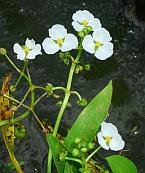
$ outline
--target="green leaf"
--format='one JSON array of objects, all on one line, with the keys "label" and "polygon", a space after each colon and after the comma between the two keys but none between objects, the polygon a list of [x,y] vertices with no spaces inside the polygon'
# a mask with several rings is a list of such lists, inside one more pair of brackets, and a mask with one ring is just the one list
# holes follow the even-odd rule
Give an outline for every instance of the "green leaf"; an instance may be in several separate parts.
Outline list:
[{"label": "green leaf", "polygon": [[51,150],[54,160],[56,166],[59,173],[63,173],[64,170],[65,160],[63,162],[60,158],[60,156],[64,151],[64,154],[65,156],[65,152],[66,150],[62,143],[56,138],[49,134],[47,136],[47,141]]},{"label": "green leaf", "polygon": [[112,155],[114,156],[107,157],[106,159],[110,166],[113,172],[114,173],[137,173],[137,169],[134,163],[130,160],[122,156],[116,155]]},{"label": "green leaf", "polygon": [[73,148],[73,146],[72,146],[76,138],[78,138],[85,142],[85,143],[89,143],[93,141],[100,126],[100,125],[108,113],[108,110],[111,102],[112,90],[112,82],[109,82],[109,84],[92,100],[85,108],[81,113],[76,121],[72,127],[69,131],[67,136],[64,142],[64,144],[70,152]]},{"label": "green leaf", "polygon": [[77,168],[76,170],[76,166],[75,168],[72,164],[71,166],[67,161],[65,165],[64,173],[78,173]]}]

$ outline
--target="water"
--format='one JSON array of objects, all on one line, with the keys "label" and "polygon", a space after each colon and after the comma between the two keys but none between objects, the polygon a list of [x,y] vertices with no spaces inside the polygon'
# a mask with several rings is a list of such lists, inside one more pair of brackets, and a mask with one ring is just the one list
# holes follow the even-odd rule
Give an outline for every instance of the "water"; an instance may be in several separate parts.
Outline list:
[{"label": "water", "polygon": [[[37,43],[41,43],[47,36],[48,32],[48,28],[57,23],[65,25],[69,31],[75,33],[71,25],[71,17],[74,12],[79,9],[87,9],[100,19],[104,27],[106,27],[111,33],[115,47],[114,56],[106,61],[99,61],[89,54],[83,52],[83,62],[91,64],[92,68],[91,72],[84,72],[74,78],[73,89],[77,89],[83,96],[90,100],[106,85],[109,80],[113,80],[113,85],[114,89],[112,103],[108,120],[116,125],[126,142],[126,152],[123,153],[135,162],[138,168],[139,173],[145,173],[145,85],[145,28],[137,27],[125,18],[125,10],[122,2],[118,0],[100,0],[94,1],[86,0],[82,1],[72,0],[34,0],[0,0],[0,47],[4,47],[8,49],[11,56],[18,65],[21,66],[21,62],[17,61],[12,52],[12,45],[17,42],[24,45],[24,41],[27,37],[35,39]],[[28,118],[22,121],[27,130],[27,137],[22,141],[16,141],[16,155],[19,160],[25,160],[24,172],[29,173],[46,173],[47,144],[44,136],[31,116]],[[55,84],[65,86],[68,69],[57,57],[57,55],[48,56],[43,53],[43,56],[39,56],[36,60],[32,61],[29,66],[31,75],[32,73],[34,83],[42,85],[48,82]],[[49,119],[49,120],[53,125],[59,108],[53,105],[57,102],[50,98],[48,101],[48,107],[46,103],[47,99],[45,99],[41,102],[41,106],[37,107],[36,110],[41,118]],[[60,129],[65,133],[67,128],[69,128],[75,120],[82,109],[75,105],[75,99],[73,99],[73,107],[66,110]],[[18,75],[5,59],[1,57],[0,64],[0,82],[5,73],[9,71],[13,73],[13,77],[11,84],[17,80]],[[25,91],[27,86],[23,80],[15,94],[15,98],[20,98]],[[1,158],[6,156],[4,149],[0,156]],[[108,152],[102,151],[101,153],[105,156],[110,154]]]}]

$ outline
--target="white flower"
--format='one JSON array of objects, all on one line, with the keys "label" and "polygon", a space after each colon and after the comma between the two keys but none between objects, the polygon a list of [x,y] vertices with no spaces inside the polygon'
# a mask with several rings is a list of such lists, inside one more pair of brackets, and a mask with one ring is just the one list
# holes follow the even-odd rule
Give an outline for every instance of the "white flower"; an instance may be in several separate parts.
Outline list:
[{"label": "white flower", "polygon": [[101,60],[104,60],[110,57],[113,53],[113,45],[110,41],[112,40],[112,38],[107,30],[103,28],[100,28],[93,32],[93,35],[87,35],[84,37],[82,45],[83,45],[84,50],[85,50],[90,53],[93,54],[95,54],[96,57]]},{"label": "white flower", "polygon": [[55,25],[53,25],[52,28],[49,29],[49,36],[51,37],[48,37],[44,40],[42,44],[44,51],[48,54],[53,54],[59,51],[60,49],[63,52],[69,51],[76,48],[78,45],[78,40],[76,36],[72,34],[68,33],[67,32],[67,31],[63,25],[57,24]]},{"label": "white flower", "polygon": [[30,59],[35,59],[36,55],[42,54],[41,51],[41,45],[39,44],[35,44],[35,42],[32,38],[31,41],[28,37],[25,42],[25,45],[23,46],[21,46],[17,43],[15,43],[13,48],[15,53],[17,54],[17,59],[24,60],[25,58]]},{"label": "white flower", "polygon": [[118,132],[117,128],[116,127],[116,126],[111,123],[109,123],[103,122],[101,125],[101,131],[97,134],[99,145],[100,143],[101,147],[107,150],[111,149],[111,150],[115,151],[122,150],[124,147],[125,143],[122,139],[122,138]]},{"label": "white flower", "polygon": [[88,27],[92,27],[93,32],[94,31],[99,28],[101,28],[101,24],[99,19],[95,18],[94,19],[93,13],[92,15],[89,11],[85,10],[77,10],[79,11],[75,11],[77,12],[73,14],[72,18],[74,21],[73,20],[72,25],[77,32],[78,30],[78,32],[83,30],[84,28]]}]

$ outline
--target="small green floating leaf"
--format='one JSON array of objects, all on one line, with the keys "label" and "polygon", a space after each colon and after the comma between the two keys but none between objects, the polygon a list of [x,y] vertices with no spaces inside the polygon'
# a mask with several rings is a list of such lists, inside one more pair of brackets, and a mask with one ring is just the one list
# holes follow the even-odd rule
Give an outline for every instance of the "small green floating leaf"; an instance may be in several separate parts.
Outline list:
[{"label": "small green floating leaf", "polygon": [[134,163],[130,160],[129,159],[122,156],[116,155],[112,155],[114,156],[107,157],[106,159],[109,164],[110,168],[112,169],[113,173],[137,173],[137,169]]},{"label": "small green floating leaf", "polygon": [[86,144],[92,142],[95,137],[100,125],[105,118],[108,113],[108,110],[111,103],[112,89],[112,82],[109,82],[109,84],[92,100],[84,109],[81,113],[76,121],[72,127],[69,131],[67,136],[65,139],[64,144],[70,152],[73,148],[73,144],[75,141],[75,140],[79,138],[80,140],[85,142]]},{"label": "small green floating leaf", "polygon": [[51,150],[54,160],[56,166],[59,173],[63,173],[64,171],[65,162],[64,161],[66,160],[62,161],[64,159],[60,159],[61,153],[64,152],[64,154],[66,150],[62,143],[56,138],[54,137],[50,134],[48,134],[47,137],[47,141]]}]

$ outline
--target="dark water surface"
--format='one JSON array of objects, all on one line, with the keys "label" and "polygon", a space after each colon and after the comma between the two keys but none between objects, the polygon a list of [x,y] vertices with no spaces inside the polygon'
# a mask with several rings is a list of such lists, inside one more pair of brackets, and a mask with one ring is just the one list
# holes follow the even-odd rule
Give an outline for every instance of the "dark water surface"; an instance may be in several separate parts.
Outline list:
[{"label": "dark water surface", "polygon": [[[106,61],[100,61],[90,54],[84,53],[82,57],[83,61],[92,65],[92,70],[89,72],[84,72],[78,75],[74,78],[73,89],[77,89],[83,96],[90,100],[106,85],[109,80],[113,80],[113,87],[114,89],[112,103],[110,110],[110,116],[108,120],[116,125],[126,142],[125,149],[129,151],[123,153],[135,162],[138,168],[139,173],[145,173],[145,28],[137,27],[134,24],[129,22],[124,16],[124,7],[122,2],[118,0],[34,0],[0,0],[0,47],[6,47],[10,52],[11,56],[20,67],[23,64],[15,58],[12,49],[14,43],[18,42],[24,45],[24,41],[27,37],[35,39],[37,43],[41,43],[47,36],[48,32],[48,28],[57,23],[65,25],[69,31],[75,33],[71,25],[72,20],[71,17],[74,12],[79,9],[87,9],[100,19],[104,27],[111,32],[115,48],[114,56]],[[24,173],[46,173],[47,144],[44,136],[31,116],[29,117],[22,121],[26,128],[28,133],[25,139],[21,141],[16,140],[16,157],[20,160],[25,160]],[[30,72],[32,76],[34,84],[44,85],[48,82],[52,83],[55,85],[65,85],[69,68],[64,65],[57,57],[57,55],[47,56],[44,52],[42,57],[40,56],[35,60],[29,63]],[[59,108],[53,105],[57,102],[50,98],[46,104],[47,99],[44,99],[36,110],[39,113],[41,118],[49,119],[49,120],[53,125]],[[64,131],[72,125],[81,110],[82,109],[75,105],[75,100],[72,100],[74,107],[70,108],[65,112],[60,129]],[[8,71],[13,73],[13,77],[11,84],[17,81],[18,75],[5,59],[1,57],[0,62],[0,83],[3,77]],[[27,86],[24,81],[18,86],[18,91],[14,94],[16,98],[20,98],[26,90]],[[0,153],[1,160],[7,160],[4,147],[1,143],[3,149]],[[103,150],[100,154],[106,155],[111,154]]]}]

